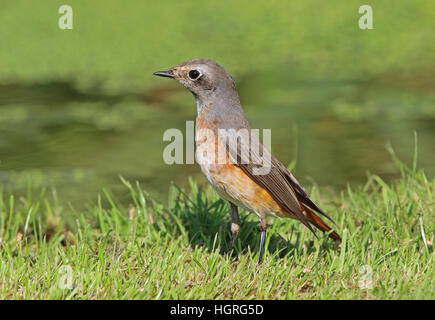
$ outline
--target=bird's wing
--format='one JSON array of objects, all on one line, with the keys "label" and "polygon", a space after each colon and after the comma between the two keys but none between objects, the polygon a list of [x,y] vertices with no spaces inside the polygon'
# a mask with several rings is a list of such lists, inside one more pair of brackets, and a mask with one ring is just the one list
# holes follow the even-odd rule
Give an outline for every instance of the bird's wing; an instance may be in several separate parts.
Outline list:
[{"label": "bird's wing", "polygon": [[[250,134],[244,135],[238,131],[237,141],[234,141],[235,134],[223,136],[221,131],[218,133],[221,142],[223,142],[230,156],[232,163],[238,166],[255,182],[260,186],[269,192],[276,202],[283,208],[291,213],[307,227],[311,231],[315,234],[308,220],[302,211],[299,202],[309,198],[307,194],[292,175],[288,171],[260,142],[257,135],[252,134],[249,129]],[[229,140],[228,136],[232,137]]]},{"label": "bird's wing", "polygon": [[297,196],[298,201],[302,203],[311,209],[316,211],[322,215],[335,224],[336,224],[330,217],[311,200],[308,194],[298,181],[284,165],[276,159],[274,158],[275,162],[274,162],[285,176],[287,181],[292,187],[295,191]]},{"label": "bird's wing", "polygon": [[[306,218],[301,209],[295,189],[291,185],[285,173],[278,164],[280,162],[273,157],[271,153],[262,145],[256,135],[249,134],[248,137],[241,137],[235,142],[219,132],[219,138],[224,144],[230,156],[231,162],[239,167],[256,183],[261,187],[268,191],[274,200],[282,207],[291,213],[306,226],[309,230],[315,234],[313,229]],[[234,134],[230,136],[234,139]]]}]

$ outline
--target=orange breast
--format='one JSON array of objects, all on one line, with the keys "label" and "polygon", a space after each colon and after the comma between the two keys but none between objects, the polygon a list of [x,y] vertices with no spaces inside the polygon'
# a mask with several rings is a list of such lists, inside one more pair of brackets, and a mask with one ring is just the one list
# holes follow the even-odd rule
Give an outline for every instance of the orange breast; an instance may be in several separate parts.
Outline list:
[{"label": "orange breast", "polygon": [[269,215],[284,217],[294,217],[291,213],[286,212],[273,198],[268,191],[264,189],[257,184],[240,168],[230,162],[228,153],[226,156],[226,162],[221,164],[216,160],[219,159],[217,153],[221,150],[225,150],[218,139],[217,130],[213,123],[209,123],[202,118],[198,118],[196,125],[197,134],[200,129],[209,129],[215,133],[212,138],[206,138],[197,135],[196,139],[197,147],[197,161],[207,179],[223,199],[230,201],[235,204],[262,217]]},{"label": "orange breast", "polygon": [[292,216],[284,210],[282,208],[273,198],[268,191],[264,189],[254,182],[243,170],[236,166],[231,164],[214,167],[210,172],[214,181],[214,186],[217,191],[223,198],[232,202],[237,205],[242,207],[263,217],[267,215],[279,216],[280,217],[288,217]]}]

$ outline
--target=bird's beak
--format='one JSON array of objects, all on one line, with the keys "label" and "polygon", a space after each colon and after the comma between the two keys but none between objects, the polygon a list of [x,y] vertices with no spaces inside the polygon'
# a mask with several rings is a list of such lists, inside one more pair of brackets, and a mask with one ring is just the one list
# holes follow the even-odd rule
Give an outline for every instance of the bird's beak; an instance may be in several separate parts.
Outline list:
[{"label": "bird's beak", "polygon": [[167,70],[169,71],[162,71],[154,72],[153,75],[165,77],[174,78],[174,74],[173,74],[172,70]]}]

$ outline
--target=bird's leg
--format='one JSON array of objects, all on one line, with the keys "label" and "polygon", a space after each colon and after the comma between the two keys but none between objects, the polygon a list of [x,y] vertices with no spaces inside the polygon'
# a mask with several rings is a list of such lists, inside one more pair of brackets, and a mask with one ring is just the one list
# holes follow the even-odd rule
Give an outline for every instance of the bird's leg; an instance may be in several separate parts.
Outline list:
[{"label": "bird's leg", "polygon": [[240,221],[238,213],[238,207],[232,203],[230,203],[231,211],[231,215],[232,221],[231,226],[232,238],[229,250],[228,253],[229,251],[230,254],[233,249],[234,244],[240,229]]},{"label": "bird's leg", "polygon": [[260,218],[260,245],[258,257],[257,266],[261,265],[262,259],[264,248],[264,244],[267,226],[267,221],[265,217],[261,217],[263,218]]}]

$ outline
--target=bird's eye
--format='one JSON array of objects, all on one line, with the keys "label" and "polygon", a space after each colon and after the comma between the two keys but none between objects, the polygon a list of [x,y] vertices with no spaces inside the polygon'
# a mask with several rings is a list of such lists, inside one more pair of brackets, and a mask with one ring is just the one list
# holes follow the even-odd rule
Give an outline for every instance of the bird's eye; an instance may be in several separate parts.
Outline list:
[{"label": "bird's eye", "polygon": [[197,79],[200,76],[200,72],[196,70],[193,70],[189,71],[189,78],[193,80]]}]

